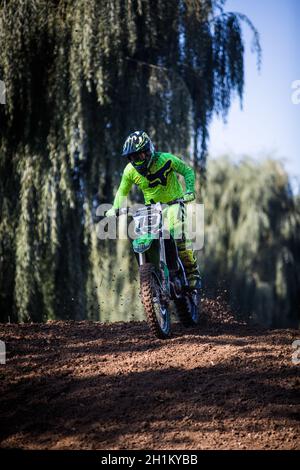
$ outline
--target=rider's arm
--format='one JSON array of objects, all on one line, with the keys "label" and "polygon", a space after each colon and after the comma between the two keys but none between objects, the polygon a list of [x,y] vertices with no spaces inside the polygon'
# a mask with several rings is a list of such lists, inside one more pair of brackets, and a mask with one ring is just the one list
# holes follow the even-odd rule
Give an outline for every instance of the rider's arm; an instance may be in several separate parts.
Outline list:
[{"label": "rider's arm", "polygon": [[184,177],[186,188],[186,192],[189,193],[194,193],[195,191],[195,173],[193,169],[189,166],[182,160],[174,155],[171,155],[172,165],[173,169]]},{"label": "rider's arm", "polygon": [[122,205],[123,200],[125,199],[129,192],[132,186],[133,182],[130,177],[129,171],[128,171],[127,167],[126,167],[123,173],[121,181],[114,200],[113,207],[115,209],[119,209]]}]

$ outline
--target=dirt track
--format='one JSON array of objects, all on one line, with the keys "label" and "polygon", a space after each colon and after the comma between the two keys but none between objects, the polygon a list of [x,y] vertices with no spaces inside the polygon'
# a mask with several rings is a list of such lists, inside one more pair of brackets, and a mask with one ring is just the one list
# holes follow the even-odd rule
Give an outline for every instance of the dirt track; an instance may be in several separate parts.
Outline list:
[{"label": "dirt track", "polygon": [[218,303],[205,301],[202,324],[196,329],[185,329],[175,324],[172,340],[162,341],[151,338],[146,323],[126,323],[104,324],[89,322],[52,322],[42,325],[0,325],[0,339],[6,341],[7,365],[0,365],[1,386],[0,417],[1,426],[0,437],[1,447],[36,449],[253,449],[300,449],[299,418],[299,366],[291,363],[291,342],[300,337],[299,330],[264,330],[239,324]]}]

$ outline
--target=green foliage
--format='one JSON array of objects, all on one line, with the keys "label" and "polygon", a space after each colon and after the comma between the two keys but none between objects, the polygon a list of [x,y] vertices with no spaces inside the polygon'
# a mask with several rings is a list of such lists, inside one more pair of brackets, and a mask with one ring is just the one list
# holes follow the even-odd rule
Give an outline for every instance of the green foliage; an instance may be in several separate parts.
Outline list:
[{"label": "green foliage", "polygon": [[208,162],[207,183],[204,193],[204,199],[206,218],[206,238],[204,266],[207,285],[215,289],[221,281],[225,281],[230,300],[243,314],[269,326],[280,326],[295,325],[299,322],[300,288],[300,211],[299,198],[294,197],[289,186],[288,176],[279,162],[271,159],[259,163],[248,158],[235,165],[226,157]]},{"label": "green foliage", "polygon": [[235,14],[224,14],[222,0],[55,0],[31,0],[1,1],[0,6],[0,77],[6,84],[6,106],[0,105],[1,138],[0,143],[0,282],[0,308],[2,320],[42,320],[49,317],[78,318],[92,315],[100,299],[91,292],[100,281],[99,268],[109,254],[94,238],[93,209],[100,201],[111,201],[115,184],[119,179],[122,166],[119,155],[124,138],[133,129],[144,128],[162,150],[182,154],[190,153],[190,143],[193,138],[193,164],[205,167],[205,152],[209,124],[213,111],[226,115],[233,93],[243,95],[243,44],[240,24],[245,18]]}]

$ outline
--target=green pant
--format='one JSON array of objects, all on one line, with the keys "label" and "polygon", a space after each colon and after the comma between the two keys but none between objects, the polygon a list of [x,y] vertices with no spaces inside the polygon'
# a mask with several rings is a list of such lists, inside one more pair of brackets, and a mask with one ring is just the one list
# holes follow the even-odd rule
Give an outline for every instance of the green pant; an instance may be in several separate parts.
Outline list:
[{"label": "green pant", "polygon": [[198,264],[192,245],[192,243],[187,234],[186,219],[186,209],[178,204],[174,204],[165,208],[163,212],[164,218],[164,222],[170,232],[176,243],[179,256],[184,266],[189,283],[191,287],[199,285],[200,275]]}]

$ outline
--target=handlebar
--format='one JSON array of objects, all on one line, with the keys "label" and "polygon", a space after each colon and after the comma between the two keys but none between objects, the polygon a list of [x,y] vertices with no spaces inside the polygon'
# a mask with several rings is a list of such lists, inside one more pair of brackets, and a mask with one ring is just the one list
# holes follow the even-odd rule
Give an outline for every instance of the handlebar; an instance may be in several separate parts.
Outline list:
[{"label": "handlebar", "polygon": [[[125,214],[131,215],[133,215],[128,212],[132,209],[132,207],[129,207],[125,208],[121,208],[116,210],[116,217],[118,217]],[[183,198],[179,198],[172,201],[165,203],[161,203],[164,204],[168,205],[181,204],[185,204],[185,202]],[[155,204],[155,203],[153,204],[148,204],[144,206],[147,207]]]},{"label": "handlebar", "polygon": [[185,204],[185,202],[183,198],[180,198],[176,199],[165,204],[169,205],[178,204],[178,203],[181,204]]}]

